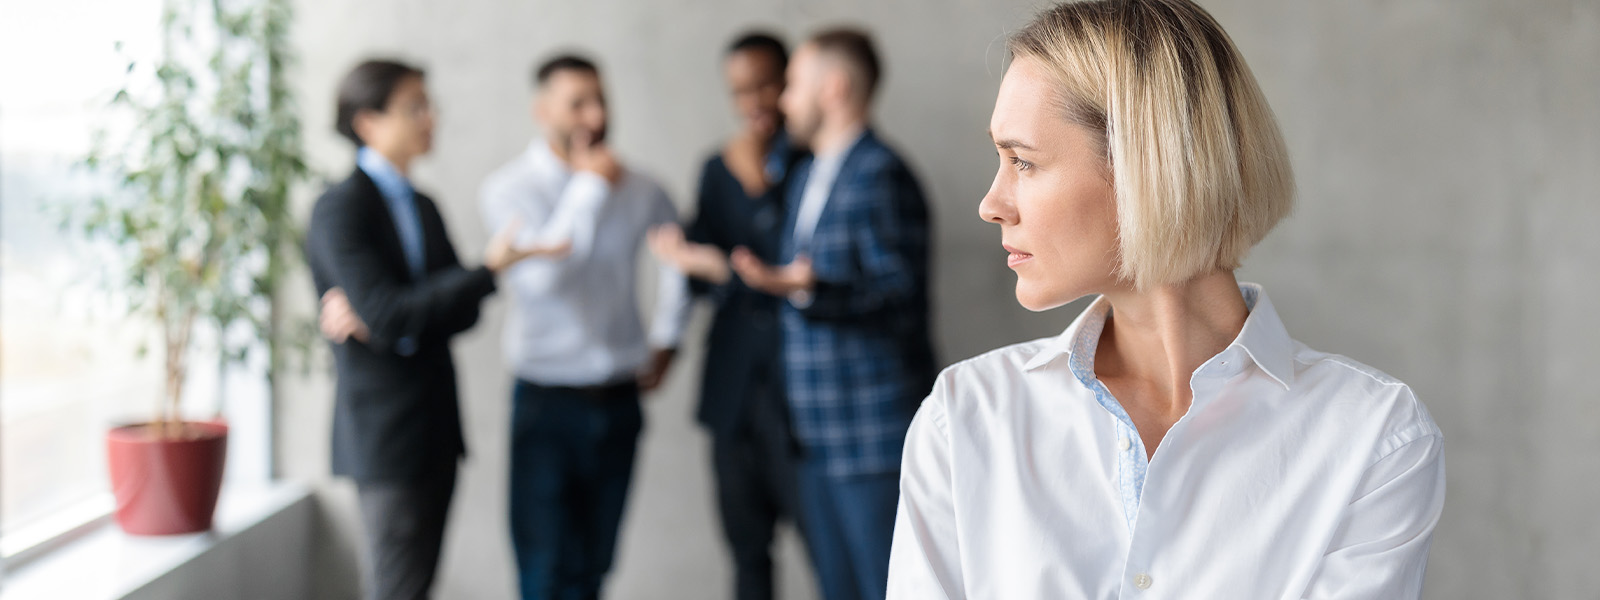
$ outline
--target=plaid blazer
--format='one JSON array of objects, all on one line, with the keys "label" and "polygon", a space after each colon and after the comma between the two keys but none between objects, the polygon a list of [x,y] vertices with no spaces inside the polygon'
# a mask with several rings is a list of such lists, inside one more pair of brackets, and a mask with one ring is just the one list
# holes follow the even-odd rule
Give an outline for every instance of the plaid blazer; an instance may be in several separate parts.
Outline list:
[{"label": "plaid blazer", "polygon": [[920,185],[900,157],[869,130],[848,150],[807,248],[797,248],[793,233],[801,198],[813,164],[809,158],[797,164],[790,180],[787,222],[779,255],[783,264],[802,254],[810,257],[817,277],[809,305],[786,302],[779,313],[783,332],[786,385],[795,432],[809,459],[820,459],[830,477],[897,472],[905,435],[917,407],[930,390],[936,372],[930,343],[928,294],[929,214]]}]

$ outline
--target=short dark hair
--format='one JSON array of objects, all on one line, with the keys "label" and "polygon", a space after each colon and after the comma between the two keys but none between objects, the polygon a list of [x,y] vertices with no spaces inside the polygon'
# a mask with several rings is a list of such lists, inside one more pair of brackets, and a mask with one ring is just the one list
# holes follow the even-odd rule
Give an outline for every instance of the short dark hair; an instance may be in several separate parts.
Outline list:
[{"label": "short dark hair", "polygon": [[599,72],[594,62],[582,56],[571,53],[563,53],[550,58],[540,63],[534,72],[534,82],[536,86],[542,86],[547,83],[549,79],[559,72],[566,71],[577,71],[586,72],[592,75],[598,76]]},{"label": "short dark hair", "polygon": [[844,60],[857,77],[865,95],[863,99],[871,99],[875,93],[881,72],[880,62],[870,35],[863,31],[851,28],[834,28],[817,33],[809,40],[819,51]]},{"label": "short dark hair", "polygon": [[750,51],[768,52],[777,62],[780,71],[787,69],[788,51],[783,42],[773,35],[759,31],[752,31],[744,34],[733,41],[726,50],[726,55],[732,55],[739,52]]},{"label": "short dark hair", "polygon": [[344,77],[338,87],[335,130],[357,146],[365,145],[353,128],[353,119],[362,110],[384,111],[398,84],[407,77],[425,77],[422,69],[397,61],[385,60],[369,60],[359,64]]}]

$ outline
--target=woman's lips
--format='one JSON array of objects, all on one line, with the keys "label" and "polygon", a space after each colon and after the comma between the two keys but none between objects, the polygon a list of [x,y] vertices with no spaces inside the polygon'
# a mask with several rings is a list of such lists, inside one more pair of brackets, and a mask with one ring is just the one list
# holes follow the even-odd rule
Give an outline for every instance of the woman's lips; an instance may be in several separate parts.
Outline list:
[{"label": "woman's lips", "polygon": [[1015,267],[1020,264],[1028,261],[1032,259],[1034,255],[1013,248],[1007,245],[1002,246],[1008,253],[1007,263],[1009,267]]}]

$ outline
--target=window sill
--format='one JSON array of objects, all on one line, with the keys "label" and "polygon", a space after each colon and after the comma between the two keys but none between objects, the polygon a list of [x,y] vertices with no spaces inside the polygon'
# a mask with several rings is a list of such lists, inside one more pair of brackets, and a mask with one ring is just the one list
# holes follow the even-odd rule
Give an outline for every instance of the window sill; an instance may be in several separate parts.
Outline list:
[{"label": "window sill", "polygon": [[175,536],[128,536],[110,522],[97,526],[82,536],[32,559],[0,580],[0,600],[29,600],[50,598],[115,599],[125,598],[228,541],[263,524],[287,510],[310,502],[310,492],[305,486],[293,483],[275,482],[258,486],[240,486],[225,488],[220,498],[213,531]]},{"label": "window sill", "polygon": [[5,568],[0,570],[0,576],[29,563],[36,557],[45,555],[111,523],[114,500],[111,494],[104,493],[39,519],[25,527],[0,535],[0,558]]}]

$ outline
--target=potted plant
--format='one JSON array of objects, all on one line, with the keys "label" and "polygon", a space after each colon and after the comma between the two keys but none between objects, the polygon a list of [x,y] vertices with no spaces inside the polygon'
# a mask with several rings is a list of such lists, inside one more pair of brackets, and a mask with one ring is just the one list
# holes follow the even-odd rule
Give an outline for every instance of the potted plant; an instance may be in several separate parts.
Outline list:
[{"label": "potted plant", "polygon": [[281,330],[275,295],[286,270],[285,252],[298,247],[298,235],[289,207],[289,191],[307,175],[300,144],[300,126],[285,72],[291,61],[286,32],[291,18],[288,0],[211,1],[169,0],[163,6],[161,55],[147,63],[129,61],[125,83],[112,99],[107,118],[125,118],[132,128],[102,127],[83,166],[116,182],[112,191],[91,198],[68,217],[89,237],[109,241],[123,262],[115,266],[110,286],[129,294],[128,315],[152,319],[161,332],[166,376],[163,396],[154,420],[115,427],[107,433],[109,471],[119,526],[133,534],[172,534],[209,530],[221,485],[228,427],[220,420],[186,421],[182,406],[196,328],[209,329],[217,341],[219,370],[245,359],[254,348],[267,351],[269,386],[285,345],[296,343]]}]

